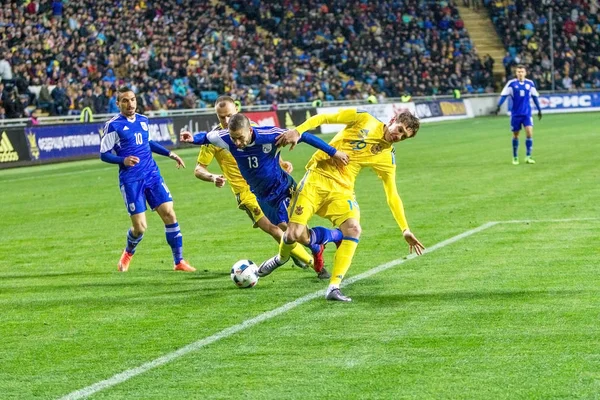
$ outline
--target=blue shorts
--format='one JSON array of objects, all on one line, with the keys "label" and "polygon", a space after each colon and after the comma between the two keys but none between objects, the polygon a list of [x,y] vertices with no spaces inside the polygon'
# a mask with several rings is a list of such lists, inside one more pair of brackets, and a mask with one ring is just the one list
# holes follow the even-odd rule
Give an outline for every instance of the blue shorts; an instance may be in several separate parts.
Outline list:
[{"label": "blue shorts", "polygon": [[530,116],[520,115],[522,116],[511,116],[511,126],[512,132],[517,132],[521,130],[521,125],[524,127],[533,126],[533,118]]},{"label": "blue shorts", "polygon": [[120,188],[129,216],[147,211],[146,201],[152,210],[166,202],[173,201],[172,197],[168,188],[159,174],[155,174],[145,179],[131,182],[121,182]]},{"label": "blue shorts", "polygon": [[263,212],[272,224],[277,225],[283,222],[287,223],[289,221],[288,210],[292,196],[296,187],[296,182],[290,177],[288,186],[283,190],[282,190],[280,195],[273,199],[265,200],[257,197],[258,202]]}]

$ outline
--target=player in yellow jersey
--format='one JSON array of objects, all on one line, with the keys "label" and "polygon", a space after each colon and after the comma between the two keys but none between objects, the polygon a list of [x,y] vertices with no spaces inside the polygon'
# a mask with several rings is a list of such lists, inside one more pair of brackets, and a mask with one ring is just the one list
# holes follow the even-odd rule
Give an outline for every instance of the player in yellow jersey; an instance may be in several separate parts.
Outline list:
[{"label": "player in yellow jersey", "polygon": [[[255,196],[251,191],[249,186],[241,174],[234,158],[227,150],[213,145],[201,146],[194,175],[201,180],[214,183],[216,187],[222,188],[227,180],[236,198],[239,208],[247,213],[253,223],[254,228],[259,228],[271,236],[279,243],[284,232],[276,225],[272,224],[262,211]],[[314,259],[302,246],[298,246],[290,253],[295,264],[303,268],[310,266],[316,271],[320,279],[329,279],[330,275],[324,267],[323,254],[322,250],[314,254]],[[220,96],[215,103],[215,110],[220,123],[220,129],[227,129],[230,118],[238,112],[237,108],[232,98],[228,96]],[[214,158],[223,172],[223,175],[210,173],[207,168]],[[287,173],[291,173],[293,166],[289,161],[282,161],[280,165]]]},{"label": "player in yellow jersey", "polygon": [[372,167],[383,182],[388,205],[409,246],[409,251],[421,255],[424,247],[409,229],[402,202],[397,191],[395,153],[393,144],[415,136],[420,126],[419,120],[409,112],[403,112],[396,115],[386,124],[366,112],[362,112],[355,109],[346,109],[337,113],[315,115],[293,130],[285,132],[279,140],[278,145],[292,144],[292,149],[303,133],[324,124],[345,124],[345,128],[331,140],[330,145],[348,154],[350,162],[341,170],[325,156],[317,151],[312,157],[306,167],[307,171],[296,192],[289,207],[290,219],[287,229],[280,244],[279,254],[262,263],[259,272],[263,277],[289,260],[289,248],[297,242],[304,244],[311,243],[314,239],[309,233],[306,226],[311,217],[315,214],[328,219],[342,230],[343,236],[335,255],[332,276],[326,295],[326,300],[351,301],[349,297],[344,296],[340,290],[340,284],[350,265],[361,235],[360,218],[360,211],[354,195],[354,186],[356,177],[364,167]]}]

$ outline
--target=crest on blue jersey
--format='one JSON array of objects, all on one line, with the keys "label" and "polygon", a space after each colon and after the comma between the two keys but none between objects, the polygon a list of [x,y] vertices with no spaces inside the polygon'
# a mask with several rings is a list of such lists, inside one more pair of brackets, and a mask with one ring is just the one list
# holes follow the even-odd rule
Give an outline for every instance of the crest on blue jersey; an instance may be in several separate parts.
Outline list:
[{"label": "crest on blue jersey", "polygon": [[526,84],[525,87],[528,91],[531,87],[530,84]]},{"label": "crest on blue jersey", "polygon": [[271,152],[272,148],[272,144],[263,144],[262,148],[263,152],[263,153],[267,154]]},{"label": "crest on blue jersey", "polygon": [[141,123],[140,121],[140,124],[143,130],[144,129],[146,131],[148,131],[148,127],[147,123],[142,121]]}]

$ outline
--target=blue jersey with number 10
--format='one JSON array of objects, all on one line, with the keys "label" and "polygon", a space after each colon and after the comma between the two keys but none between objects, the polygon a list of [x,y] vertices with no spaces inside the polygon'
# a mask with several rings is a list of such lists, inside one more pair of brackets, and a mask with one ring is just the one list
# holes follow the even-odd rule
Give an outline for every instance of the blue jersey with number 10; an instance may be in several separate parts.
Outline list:
[{"label": "blue jersey with number 10", "polygon": [[538,97],[539,95],[533,81],[526,79],[522,82],[517,79],[509,80],[501,93],[501,96],[510,96],[512,99],[512,103],[511,116],[531,116],[531,108],[530,101],[532,96]]},{"label": "blue jersey with number 10", "polygon": [[157,165],[153,158],[149,142],[149,133],[148,118],[140,114],[136,114],[131,120],[120,114],[105,123],[100,152],[103,153],[110,151],[114,151],[116,155],[122,157],[135,156],[139,158],[139,163],[131,167],[120,165],[119,178],[121,182],[130,182],[145,179],[154,174],[159,174],[159,170]]}]

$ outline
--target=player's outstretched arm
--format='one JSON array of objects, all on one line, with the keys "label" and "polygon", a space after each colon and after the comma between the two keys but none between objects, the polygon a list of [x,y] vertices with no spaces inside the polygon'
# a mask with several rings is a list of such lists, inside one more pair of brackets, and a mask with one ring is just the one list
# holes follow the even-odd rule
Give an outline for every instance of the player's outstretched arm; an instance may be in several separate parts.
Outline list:
[{"label": "player's outstretched arm", "polygon": [[422,255],[423,252],[425,248],[424,247],[421,243],[414,235],[410,230],[411,229],[406,229],[403,233],[404,238],[409,245],[409,253],[413,254],[413,250],[417,255]]},{"label": "player's outstretched arm", "polygon": [[538,120],[541,120],[542,118],[542,112],[541,107],[539,103],[539,100],[537,95],[533,95],[532,98],[535,105],[538,111]]},{"label": "player's outstretched arm", "polygon": [[170,152],[168,155],[169,158],[176,161],[177,164],[176,165],[178,169],[181,168],[185,168],[185,164],[182,158],[175,153],[174,152]]},{"label": "player's outstretched arm", "polygon": [[500,111],[502,105],[506,100],[508,96],[506,95],[502,95],[500,98],[500,99],[494,112],[495,116],[496,114],[497,116]]},{"label": "player's outstretched arm", "polygon": [[212,173],[207,170],[207,165],[201,164],[197,164],[194,173],[197,178],[203,181],[214,183],[216,187],[221,188],[225,185],[226,179],[223,175],[217,175]]},{"label": "player's outstretched arm", "polygon": [[185,164],[183,160],[175,153],[170,151],[158,143],[154,141],[150,140],[149,143],[150,148],[152,152],[163,156],[168,157],[176,161],[177,165],[177,168],[181,168],[181,167],[185,168]]},{"label": "player's outstretched arm", "polygon": [[197,145],[202,145],[211,144],[208,138],[208,133],[203,131],[193,134],[189,131],[182,131],[180,134],[180,141]]},{"label": "player's outstretched arm", "polygon": [[315,115],[309,118],[295,129],[286,131],[277,139],[276,144],[278,146],[285,146],[291,143],[290,150],[292,150],[299,141],[301,135],[308,131],[313,130],[323,124],[348,124],[357,120],[357,110],[352,108],[350,109],[345,109],[341,110],[337,113],[327,113]]},{"label": "player's outstretched arm", "polygon": [[383,164],[381,165],[376,165],[374,168],[381,179],[383,183],[388,205],[396,221],[403,233],[403,237],[409,245],[409,252],[412,253],[413,251],[420,256],[425,248],[409,229],[402,201],[398,193],[395,178],[395,168]]}]

